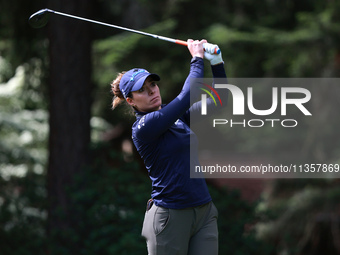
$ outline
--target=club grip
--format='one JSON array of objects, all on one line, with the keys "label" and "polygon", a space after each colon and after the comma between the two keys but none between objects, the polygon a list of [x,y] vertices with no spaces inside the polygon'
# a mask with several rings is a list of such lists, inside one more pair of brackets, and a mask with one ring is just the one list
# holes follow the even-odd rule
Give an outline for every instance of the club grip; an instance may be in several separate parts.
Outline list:
[{"label": "club grip", "polygon": [[211,47],[207,47],[208,42],[207,44],[205,43],[203,43],[203,47],[205,51],[211,54],[218,54],[216,55],[220,54],[221,50],[219,49],[217,45],[213,48]]},{"label": "club grip", "polygon": [[188,46],[187,42],[182,40],[177,40],[176,38],[175,43],[178,44],[185,46]]},{"label": "club grip", "polygon": [[[180,40],[175,40],[175,43],[178,44],[185,46],[186,46],[188,45],[186,41]],[[213,52],[209,52],[209,53],[214,54],[218,54],[220,53],[220,49],[217,47],[216,46],[213,50]],[[203,44],[203,47],[205,47],[205,44]],[[203,49],[206,51],[206,48]]]}]

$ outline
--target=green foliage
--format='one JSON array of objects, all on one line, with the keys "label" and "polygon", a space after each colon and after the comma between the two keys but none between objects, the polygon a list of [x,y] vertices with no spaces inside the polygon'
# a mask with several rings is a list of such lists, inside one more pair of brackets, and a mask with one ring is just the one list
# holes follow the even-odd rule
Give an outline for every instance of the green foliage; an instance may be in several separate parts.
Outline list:
[{"label": "green foliage", "polygon": [[4,138],[0,140],[0,175],[6,178],[13,174],[24,174],[28,171],[43,172],[45,161],[46,163],[46,139],[48,131],[47,122],[47,113],[44,106],[43,96],[39,89],[43,73],[41,69],[41,62],[32,60],[30,64],[25,64],[17,68],[14,76],[5,83],[0,84],[0,136]]},{"label": "green foliage", "polygon": [[257,214],[261,221],[256,224],[256,233],[258,238],[272,244],[275,244],[275,248],[278,253],[293,254],[309,254],[312,252],[317,252],[317,254],[338,254],[337,249],[338,238],[336,234],[339,229],[338,203],[340,195],[340,190],[337,181],[327,180],[316,180],[312,181],[302,180],[297,181],[278,181],[273,184],[272,193],[269,193],[266,199],[257,206]]},{"label": "green foliage", "polygon": [[240,193],[236,190],[230,190],[227,188],[216,188],[216,186],[210,184],[209,188],[213,201],[217,208],[219,213],[218,219],[219,237],[219,254],[242,255],[250,254],[259,255],[271,254],[272,250],[272,246],[269,244],[265,244],[261,241],[258,240],[253,229],[253,226],[256,220],[254,212],[256,203],[252,203],[245,201],[240,197]]},{"label": "green foliage", "polygon": [[0,241],[1,253],[8,255],[45,254],[46,246],[45,247],[46,240],[45,223],[47,214],[46,211],[46,192],[44,184],[44,177],[40,174],[30,173],[23,177],[11,177],[10,180],[5,180],[0,177]]},{"label": "green foliage", "polygon": [[68,248],[75,246],[67,244],[73,243],[78,247],[77,254],[145,254],[146,249],[143,241],[140,235],[146,201],[149,197],[150,189],[147,176],[143,174],[139,171],[139,166],[134,162],[128,163],[124,162],[122,155],[112,150],[108,144],[97,144],[92,151],[95,157],[93,165],[82,172],[76,179],[75,183],[69,189],[69,195],[75,206],[74,206],[72,215],[61,215],[75,223],[76,228],[66,230],[61,233],[53,233],[51,237],[55,242],[50,247],[51,254],[75,254]]}]

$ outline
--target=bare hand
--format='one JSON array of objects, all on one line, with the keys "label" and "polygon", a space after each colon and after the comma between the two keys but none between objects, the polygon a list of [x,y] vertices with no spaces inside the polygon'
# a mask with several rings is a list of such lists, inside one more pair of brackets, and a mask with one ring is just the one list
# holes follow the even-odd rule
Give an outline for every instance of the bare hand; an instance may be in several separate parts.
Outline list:
[{"label": "bare hand", "polygon": [[201,41],[189,39],[187,40],[189,52],[191,53],[192,57],[199,57],[203,58],[204,56],[204,52],[203,43],[207,43],[207,41],[205,40],[201,40]]}]

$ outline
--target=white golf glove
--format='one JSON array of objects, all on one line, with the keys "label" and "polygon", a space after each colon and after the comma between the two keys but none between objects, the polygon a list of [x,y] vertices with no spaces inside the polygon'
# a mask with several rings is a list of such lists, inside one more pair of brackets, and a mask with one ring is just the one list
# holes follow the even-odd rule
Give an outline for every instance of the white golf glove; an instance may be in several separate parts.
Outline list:
[{"label": "white golf glove", "polygon": [[220,63],[224,63],[222,57],[222,55],[221,50],[219,54],[214,54],[215,48],[219,48],[218,45],[215,44],[205,43],[204,46],[205,51],[204,54],[205,59],[209,60],[211,64],[211,65],[215,65]]}]

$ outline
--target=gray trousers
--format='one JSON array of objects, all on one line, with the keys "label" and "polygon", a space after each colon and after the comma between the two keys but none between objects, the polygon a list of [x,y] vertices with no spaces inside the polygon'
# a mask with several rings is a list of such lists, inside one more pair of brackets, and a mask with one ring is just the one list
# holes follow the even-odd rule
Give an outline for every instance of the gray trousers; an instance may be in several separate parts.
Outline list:
[{"label": "gray trousers", "polygon": [[218,212],[212,201],[210,203],[197,207],[182,209],[171,209],[160,207],[153,205],[145,214],[142,232],[142,236],[146,238],[148,253],[150,255],[218,255],[218,233],[217,222]]}]

